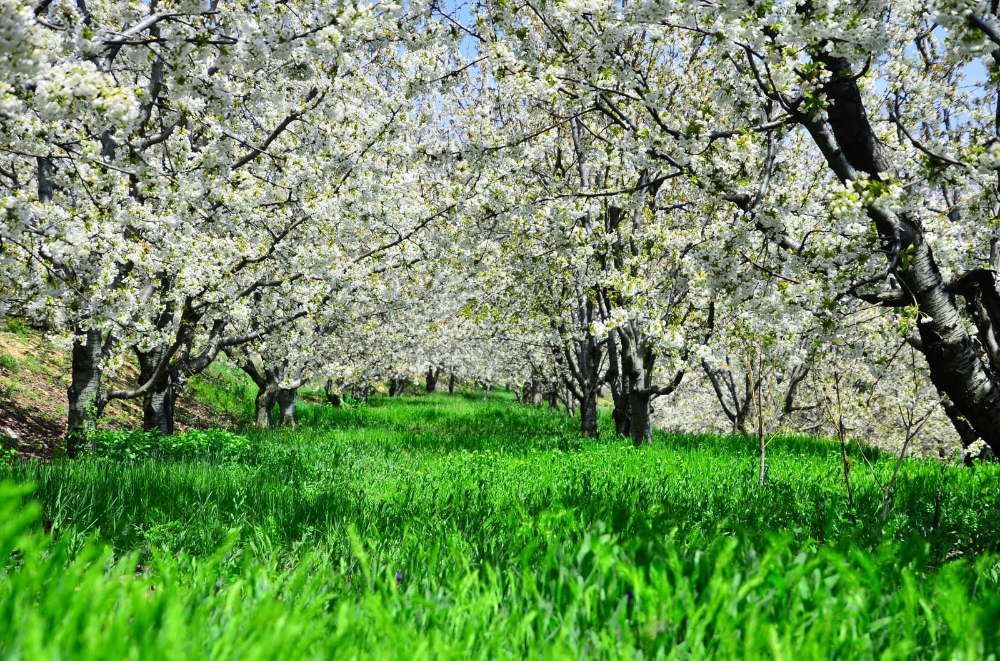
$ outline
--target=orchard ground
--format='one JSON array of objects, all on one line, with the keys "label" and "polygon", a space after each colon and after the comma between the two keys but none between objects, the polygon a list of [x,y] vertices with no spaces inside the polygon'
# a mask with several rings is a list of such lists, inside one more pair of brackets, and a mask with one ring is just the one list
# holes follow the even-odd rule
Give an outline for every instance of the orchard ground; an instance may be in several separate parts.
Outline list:
[{"label": "orchard ground", "polygon": [[[0,658],[286,659],[341,658],[433,659],[556,658],[982,659],[1000,652],[1000,508],[1000,466],[980,463],[971,469],[906,459],[882,520],[884,491],[896,459],[852,443],[849,452],[855,509],[849,511],[839,445],[813,438],[778,439],[771,444],[767,484],[757,484],[755,442],[746,438],[656,434],[653,445],[639,449],[613,435],[610,418],[602,417],[600,439],[584,439],[564,413],[518,405],[505,393],[462,393],[374,399],[336,409],[306,392],[299,407],[299,428],[262,432],[187,431],[165,444],[137,432],[105,432],[97,454],[74,461],[6,460],[0,467],[0,623]],[[254,387],[221,367],[194,384],[199,403],[233,419],[252,419]]]},{"label": "orchard ground", "polygon": [[[8,451],[15,450],[19,456],[49,459],[65,451],[63,444],[68,406],[67,389],[71,382],[71,356],[69,351],[57,347],[40,333],[17,320],[8,319],[0,323],[0,447]],[[239,424],[239,418],[229,416],[198,397],[183,397],[178,400],[177,423],[180,430],[213,426],[231,428]],[[136,428],[142,424],[142,401],[136,400],[116,400],[110,403],[96,425],[106,431],[122,431]],[[112,387],[126,388],[137,378],[138,370],[132,363],[127,364],[109,383]]]}]

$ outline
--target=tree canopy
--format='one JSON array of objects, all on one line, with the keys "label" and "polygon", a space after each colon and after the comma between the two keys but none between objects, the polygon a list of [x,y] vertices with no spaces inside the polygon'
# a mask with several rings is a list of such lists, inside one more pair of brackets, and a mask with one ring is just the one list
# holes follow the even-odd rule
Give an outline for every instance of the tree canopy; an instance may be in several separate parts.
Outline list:
[{"label": "tree canopy", "polygon": [[[995,3],[950,0],[746,2],[476,0],[470,3],[292,0],[260,1],[0,0],[0,315],[22,318],[73,350],[68,431],[71,449],[82,446],[108,401],[142,398],[146,429],[173,431],[173,403],[187,381],[225,353],[258,383],[259,425],[270,426],[275,403],[294,406],[294,391],[309,380],[325,383],[332,401],[390,379],[394,387],[420,376],[431,391],[439,378],[511,385],[524,401],[562,403],[596,436],[599,397],[613,403],[616,431],[640,444],[650,441],[652,426],[740,431],[764,439],[782,432],[849,435],[926,454],[1000,454],[1000,296],[995,278],[1000,232],[1000,11]],[[132,388],[111,388],[108,378],[130,360],[140,367]]]}]

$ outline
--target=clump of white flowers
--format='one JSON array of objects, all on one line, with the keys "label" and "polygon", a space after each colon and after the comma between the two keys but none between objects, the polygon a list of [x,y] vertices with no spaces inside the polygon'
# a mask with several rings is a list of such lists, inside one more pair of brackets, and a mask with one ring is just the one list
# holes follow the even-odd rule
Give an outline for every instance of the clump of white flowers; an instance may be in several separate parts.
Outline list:
[{"label": "clump of white flowers", "polygon": [[6,82],[9,77],[16,74],[34,74],[42,68],[47,61],[47,35],[36,24],[32,10],[28,5],[17,0],[0,0],[0,81]]},{"label": "clump of white flowers", "polygon": [[127,123],[135,118],[138,112],[137,100],[134,93],[117,85],[110,75],[101,71],[91,61],[71,61],[53,67],[38,80],[36,91],[39,112],[44,119],[55,120],[76,116],[84,109],[90,109],[108,126]]}]

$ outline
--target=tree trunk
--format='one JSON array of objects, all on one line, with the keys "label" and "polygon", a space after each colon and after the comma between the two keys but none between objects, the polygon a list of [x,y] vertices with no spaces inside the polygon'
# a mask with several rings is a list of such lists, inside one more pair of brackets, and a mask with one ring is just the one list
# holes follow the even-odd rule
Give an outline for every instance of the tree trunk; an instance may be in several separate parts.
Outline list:
[{"label": "tree trunk", "polygon": [[630,411],[629,430],[633,442],[636,447],[652,443],[651,410],[651,397],[647,394],[640,390],[631,390],[630,395]]},{"label": "tree trunk", "polygon": [[277,402],[279,407],[281,425],[293,428],[297,426],[295,413],[296,415],[297,388],[280,388],[277,398]]},{"label": "tree trunk", "polygon": [[565,399],[564,401],[566,409],[567,415],[571,418],[575,418],[576,410],[574,398],[570,390],[567,388],[565,391]]},{"label": "tree trunk", "polygon": [[455,378],[454,373],[450,373],[449,379],[448,390],[449,394],[454,394],[455,384]]},{"label": "tree trunk", "polygon": [[[1000,384],[980,358],[961,318],[954,295],[948,289],[934,259],[933,252],[926,240],[920,219],[907,210],[891,214],[872,207],[867,211],[884,245],[911,256],[907,265],[894,271],[915,299],[923,316],[918,324],[922,348],[930,369],[931,379],[940,392],[945,393],[959,414],[996,453],[1000,454]],[[844,181],[856,178],[859,171],[875,179],[898,178],[890,150],[873,133],[854,74],[847,59],[820,54],[816,56],[832,74],[824,89],[830,102],[828,109],[829,131],[826,124],[804,115],[796,117],[811,135],[833,171]],[[969,301],[969,312],[978,328],[982,345],[988,348],[992,339],[983,333],[984,328],[992,330],[992,321],[977,312],[977,302],[988,301],[988,297]],[[975,298],[980,292],[966,292],[970,299]],[[995,284],[991,282],[990,287],[995,293]]]},{"label": "tree trunk", "polygon": [[586,391],[584,399],[581,403],[580,411],[581,421],[581,429],[583,436],[590,438],[596,438],[599,436],[598,423],[598,417],[597,388],[593,388]]},{"label": "tree trunk", "polygon": [[283,363],[269,367],[265,364],[259,369],[248,353],[243,361],[237,360],[237,364],[244,372],[248,374],[258,388],[258,392],[255,398],[255,426],[261,429],[272,429],[274,425],[274,407],[278,399],[285,366]]},{"label": "tree trunk", "polygon": [[[742,398],[737,388],[731,372],[713,369],[706,360],[702,360],[701,364],[710,381],[719,403],[724,413],[731,423],[733,433],[747,434],[747,421],[750,410],[751,399],[752,395],[750,375],[744,374],[744,385]],[[727,402],[727,395],[732,404],[732,409]],[[794,397],[793,391],[790,397]]]},{"label": "tree trunk", "polygon": [[[152,388],[143,395],[143,431],[149,432],[154,431],[164,435],[172,435],[174,431],[174,414],[177,395],[177,376],[175,370],[170,369],[163,373],[155,383]],[[164,350],[155,350],[147,352],[141,352],[137,348],[136,352],[140,367],[138,382],[140,386],[150,380],[164,355]]]},{"label": "tree trunk", "polygon": [[600,375],[599,368],[602,356],[602,352],[594,337],[588,332],[586,336],[586,343],[581,354],[584,359],[579,367],[585,382],[580,384],[583,396],[580,402],[581,431],[584,437],[595,438],[599,437],[598,422],[598,396],[600,388]]},{"label": "tree trunk", "polygon": [[558,406],[558,396],[557,391],[553,389],[546,392],[545,396],[545,400],[548,404],[550,409],[556,409]]},{"label": "tree trunk", "polygon": [[270,429],[274,428],[274,407],[277,401],[280,389],[278,380],[268,373],[264,384],[260,387],[255,400],[255,424],[260,429]]},{"label": "tree trunk", "polygon": [[426,381],[425,388],[427,393],[434,393],[441,371],[440,367],[437,368],[429,367],[426,374]]},{"label": "tree trunk", "polygon": [[399,380],[394,378],[390,379],[389,387],[388,396],[393,398],[397,394],[400,389]]},{"label": "tree trunk", "polygon": [[68,400],[68,419],[66,441],[67,455],[74,458],[86,443],[89,450],[94,450],[94,445],[89,436],[96,430],[96,420],[102,414],[104,405],[100,397],[103,352],[101,332],[97,330],[88,330],[81,336],[74,339],[72,350],[72,382],[67,390]]},{"label": "tree trunk", "polygon": [[158,382],[154,388],[143,397],[143,431],[155,431],[167,436],[174,433],[175,404],[177,396],[176,382],[169,371]]},{"label": "tree trunk", "polygon": [[629,398],[626,396],[621,398],[611,414],[615,425],[616,434],[621,437],[626,438],[631,437],[631,411],[629,403]]},{"label": "tree trunk", "polygon": [[324,389],[328,402],[335,408],[340,408],[342,405],[342,399],[340,393],[334,391],[333,386],[333,379],[328,379],[325,385]]},{"label": "tree trunk", "polygon": [[639,356],[638,330],[634,328],[618,329],[621,340],[620,358],[621,362],[621,377],[623,389],[627,394],[629,421],[628,419],[629,434],[637,447],[652,442],[650,407],[651,394],[647,392],[648,371],[644,362]]},{"label": "tree trunk", "polygon": [[631,436],[630,430],[631,416],[627,383],[621,376],[622,370],[615,332],[610,330],[607,343],[608,347],[609,366],[604,379],[609,387],[614,404],[612,415],[615,426],[616,433],[619,437],[626,438]]}]

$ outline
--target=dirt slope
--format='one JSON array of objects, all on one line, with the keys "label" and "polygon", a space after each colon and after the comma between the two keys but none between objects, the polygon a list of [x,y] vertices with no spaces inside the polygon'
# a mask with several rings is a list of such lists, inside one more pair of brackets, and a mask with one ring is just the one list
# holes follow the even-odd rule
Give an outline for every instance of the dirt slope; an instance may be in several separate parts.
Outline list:
[{"label": "dirt slope", "polygon": [[[67,397],[66,391],[70,383],[70,353],[55,347],[39,333],[23,329],[15,331],[0,329],[0,446],[9,449],[13,447],[19,454],[49,458],[60,450],[66,429]],[[177,429],[221,426],[218,412],[183,393],[178,402]],[[138,428],[142,421],[141,400],[112,401],[99,423],[100,429],[117,430]],[[138,371],[132,366],[128,366],[111,383],[115,387],[133,384]]]}]

